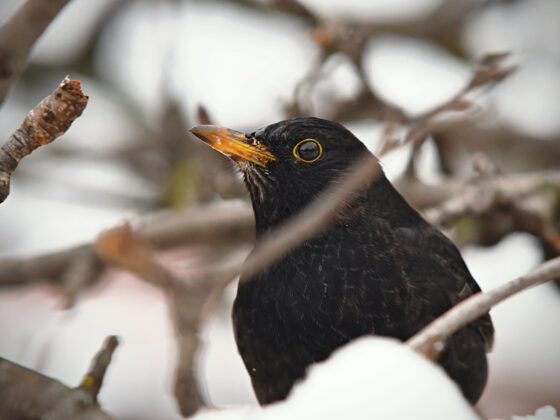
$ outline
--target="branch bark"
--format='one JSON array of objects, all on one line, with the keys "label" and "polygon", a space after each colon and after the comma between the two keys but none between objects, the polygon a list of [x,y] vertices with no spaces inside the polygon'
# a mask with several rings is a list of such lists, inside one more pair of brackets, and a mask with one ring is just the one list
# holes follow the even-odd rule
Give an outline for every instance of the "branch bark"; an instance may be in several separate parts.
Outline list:
[{"label": "branch bark", "polygon": [[24,70],[29,56],[33,46],[37,40],[52,21],[70,0],[27,0],[9,19],[0,29],[0,104],[2,104],[10,87]]},{"label": "branch bark", "polygon": [[[69,420],[111,420],[110,416],[97,405],[96,398],[99,387],[90,388],[81,386],[74,388],[70,388],[56,380],[2,358],[0,358],[0,419],[46,419]],[[91,372],[95,377],[96,384],[100,386],[107,367],[110,361],[110,357],[106,357],[107,352],[111,353],[116,346],[115,337],[109,337],[105,342],[104,348],[96,358]]]},{"label": "branch bark", "polygon": [[497,304],[508,298],[529,288],[555,279],[560,276],[560,256],[543,264],[533,272],[515,279],[484,293],[479,293],[468,298],[458,304],[432,322],[418,333],[406,342],[409,346],[432,359],[444,348],[443,344],[445,340],[460,329],[489,311]]},{"label": "branch bark", "polygon": [[9,194],[11,176],[21,160],[39,147],[50,143],[66,132],[74,121],[81,115],[87,104],[88,97],[83,94],[79,81],[65,78],[56,89],[29,112],[21,125],[0,148],[0,203],[4,201]]},{"label": "branch bark", "polygon": [[119,344],[117,336],[110,336],[105,339],[102,347],[95,356],[88,372],[84,377],[78,388],[85,392],[91,397],[93,401],[97,402],[97,397],[102,386],[105,375],[111,361],[114,352]]}]

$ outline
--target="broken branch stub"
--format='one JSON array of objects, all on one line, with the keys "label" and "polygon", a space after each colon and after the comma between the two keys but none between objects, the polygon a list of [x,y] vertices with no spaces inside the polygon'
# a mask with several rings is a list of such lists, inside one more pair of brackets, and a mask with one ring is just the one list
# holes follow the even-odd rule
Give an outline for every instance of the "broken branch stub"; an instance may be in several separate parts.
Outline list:
[{"label": "broken branch stub", "polygon": [[4,201],[9,194],[11,176],[21,160],[39,147],[50,143],[66,132],[74,121],[81,115],[87,104],[89,98],[82,93],[80,81],[65,78],[56,89],[29,112],[20,126],[0,148],[0,203]]}]

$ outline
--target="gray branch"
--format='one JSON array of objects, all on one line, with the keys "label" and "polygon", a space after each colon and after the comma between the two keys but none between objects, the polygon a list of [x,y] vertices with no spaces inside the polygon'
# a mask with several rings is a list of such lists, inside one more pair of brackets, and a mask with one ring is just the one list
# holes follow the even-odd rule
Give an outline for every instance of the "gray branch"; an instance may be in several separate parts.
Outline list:
[{"label": "gray branch", "polygon": [[9,89],[26,67],[28,58],[34,44],[51,22],[70,0],[27,0],[0,28],[0,104],[2,104]]}]

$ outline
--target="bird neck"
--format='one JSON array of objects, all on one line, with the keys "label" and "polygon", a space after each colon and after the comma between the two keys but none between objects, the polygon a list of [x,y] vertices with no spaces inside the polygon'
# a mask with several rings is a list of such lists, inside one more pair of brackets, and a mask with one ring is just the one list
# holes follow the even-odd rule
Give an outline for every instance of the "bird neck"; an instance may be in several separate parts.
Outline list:
[{"label": "bird neck", "polygon": [[370,185],[367,191],[367,199],[368,213],[369,217],[375,217],[382,218],[389,221],[396,226],[403,227],[423,221],[419,213],[413,208],[407,202],[386,177],[383,173],[380,178]]},{"label": "bird neck", "polygon": [[[367,223],[373,218],[383,218],[399,226],[406,226],[412,223],[416,223],[421,217],[404,199],[392,185],[382,172],[365,190],[354,195],[347,203],[344,209],[336,215],[332,225],[333,229],[340,224],[344,229],[350,223],[362,221]],[[266,205],[261,202],[256,203],[253,196],[253,206],[255,217],[257,240],[292,217],[298,214],[320,194],[313,197],[296,197],[292,199],[284,198],[281,193],[275,194],[268,194]]]}]

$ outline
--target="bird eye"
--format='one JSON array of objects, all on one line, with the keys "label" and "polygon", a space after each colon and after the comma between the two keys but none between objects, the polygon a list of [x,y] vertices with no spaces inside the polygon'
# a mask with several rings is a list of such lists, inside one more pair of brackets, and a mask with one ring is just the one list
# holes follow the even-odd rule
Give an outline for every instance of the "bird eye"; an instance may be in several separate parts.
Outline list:
[{"label": "bird eye", "polygon": [[301,141],[295,145],[292,151],[294,156],[297,160],[302,161],[306,163],[311,163],[315,161],[320,158],[323,152],[321,144],[317,140],[311,139],[306,139]]}]

